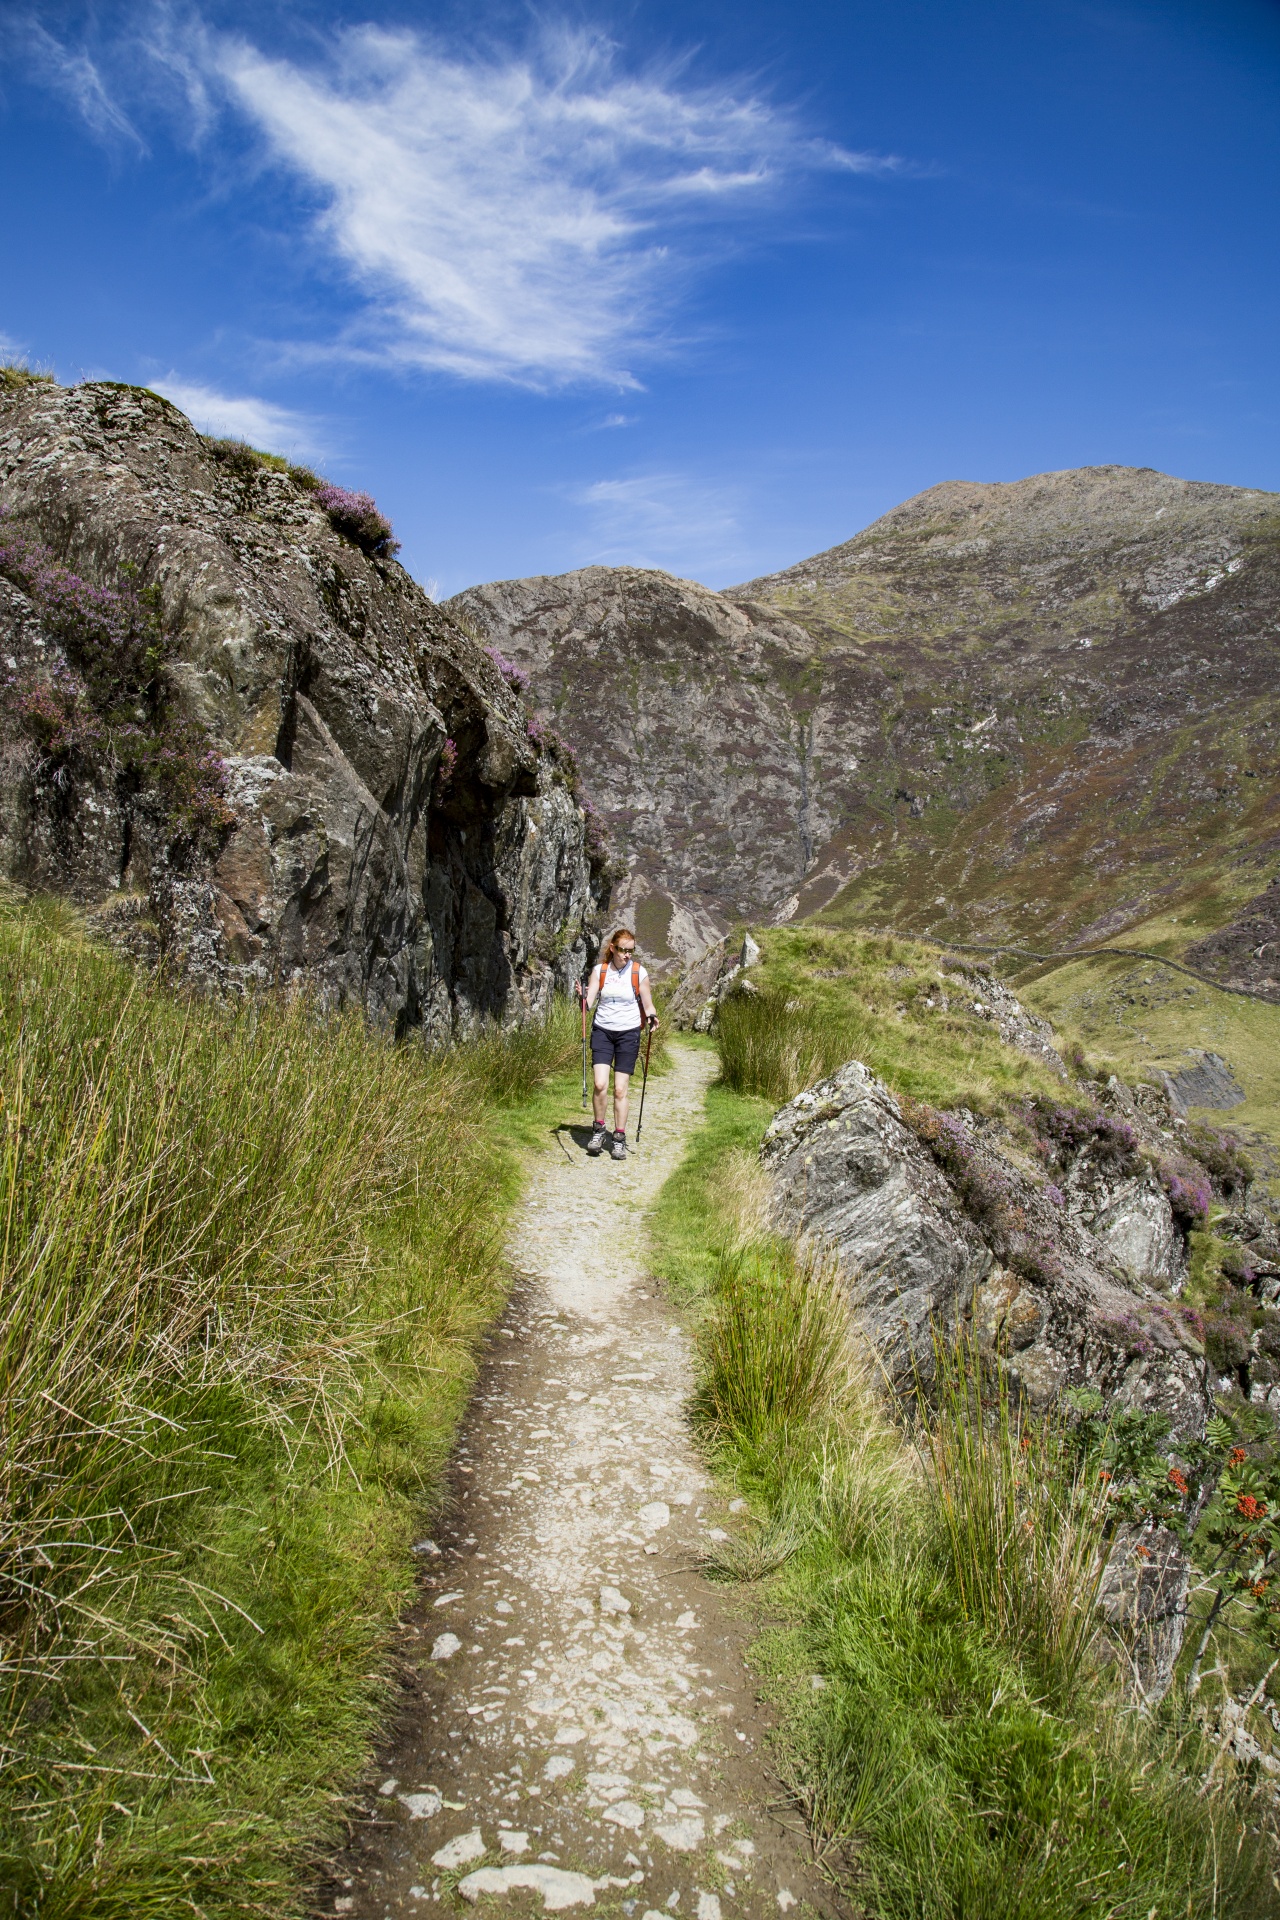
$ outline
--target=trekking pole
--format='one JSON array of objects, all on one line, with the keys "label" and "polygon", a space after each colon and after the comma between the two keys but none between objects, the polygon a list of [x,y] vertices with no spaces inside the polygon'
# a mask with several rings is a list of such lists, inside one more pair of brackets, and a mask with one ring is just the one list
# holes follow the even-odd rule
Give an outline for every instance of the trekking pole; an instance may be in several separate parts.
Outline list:
[{"label": "trekking pole", "polygon": [[649,1066],[649,1057],[652,1034],[652,1022],[647,1025],[641,1099],[636,1132],[636,1141],[638,1146],[642,1130],[645,1092],[647,1088],[647,1077]]},{"label": "trekking pole", "polygon": [[587,1017],[586,996],[579,982],[576,987],[581,1009],[582,1039],[582,1089],[581,1102],[582,1110],[586,1111],[588,1103],[587,1038]]}]

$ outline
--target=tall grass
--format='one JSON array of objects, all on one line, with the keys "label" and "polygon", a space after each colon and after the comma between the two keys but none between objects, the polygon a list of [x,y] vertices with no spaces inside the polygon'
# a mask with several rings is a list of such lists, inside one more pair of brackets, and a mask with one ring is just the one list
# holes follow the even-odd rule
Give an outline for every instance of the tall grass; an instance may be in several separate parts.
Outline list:
[{"label": "tall grass", "polygon": [[848,1325],[844,1297],[835,1278],[814,1264],[802,1264],[764,1241],[756,1247],[723,1250],[718,1261],[713,1310],[699,1330],[699,1380],[689,1409],[695,1428],[713,1445],[726,1440],[736,1447],[771,1449],[786,1445],[789,1433],[810,1428],[815,1417],[841,1405],[848,1372]]},{"label": "tall grass", "polygon": [[871,1359],[848,1340],[848,1322],[824,1272],[811,1272],[789,1244],[770,1236],[744,1153],[768,1120],[762,1104],[717,1087],[709,1095],[707,1128],[661,1196],[654,1226],[655,1266],[696,1314],[699,1375],[691,1410],[715,1468],[749,1499],[753,1523],[715,1564],[720,1575],[756,1583],[768,1621],[754,1656],[783,1713],[777,1758],[829,1873],[854,1910],[874,1920],[1149,1920],[1273,1914],[1276,1890],[1247,1780],[1198,1798],[1207,1755],[1197,1727],[1133,1716],[1094,1634],[1103,1512],[1053,1420],[1022,1425],[999,1381],[966,1352],[940,1354],[935,1402],[913,1429],[890,1418]]},{"label": "tall grass", "polygon": [[515,1175],[494,1134],[495,1093],[516,1101],[573,1056],[565,1020],[436,1058],[373,1036],[358,1015],[324,1016],[303,996],[230,1007],[177,997],[82,942],[63,910],[5,902],[0,910],[0,1884],[13,1890],[13,1912],[101,1919],[196,1910],[215,1915],[299,1911],[299,1850],[333,1818],[336,1786],[363,1762],[380,1695],[379,1645],[412,1583],[411,1532],[431,1495],[472,1370],[475,1338],[502,1297],[504,1209]]},{"label": "tall grass", "polygon": [[1031,1658],[1058,1702],[1067,1701],[1086,1677],[1099,1628],[1097,1600],[1105,1558],[1109,1516],[1105,1481],[1069,1447],[1067,1420],[1060,1411],[1022,1419],[1012,1401],[1005,1373],[968,1340],[953,1346],[935,1338],[934,1407],[922,1426],[933,1496],[946,1533],[952,1577],[963,1610],[988,1636]]},{"label": "tall grass", "polygon": [[870,1036],[868,1019],[854,1003],[840,1009],[817,1004],[782,987],[730,994],[720,1008],[716,1028],[723,1082],[736,1091],[764,1097],[780,1106],[865,1049]]}]

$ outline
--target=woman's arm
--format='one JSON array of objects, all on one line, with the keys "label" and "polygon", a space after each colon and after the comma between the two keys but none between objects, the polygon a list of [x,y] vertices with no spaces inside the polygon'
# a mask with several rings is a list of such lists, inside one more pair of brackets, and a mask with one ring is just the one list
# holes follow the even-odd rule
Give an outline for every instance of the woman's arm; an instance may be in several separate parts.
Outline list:
[{"label": "woman's arm", "polygon": [[656,1013],[647,973],[642,973],[640,981],[640,999],[643,1012],[649,1024],[655,1028],[658,1024],[658,1017]]},{"label": "woman's arm", "polygon": [[600,981],[598,968],[593,966],[590,971],[585,998],[588,1010],[593,1009],[598,998]]}]

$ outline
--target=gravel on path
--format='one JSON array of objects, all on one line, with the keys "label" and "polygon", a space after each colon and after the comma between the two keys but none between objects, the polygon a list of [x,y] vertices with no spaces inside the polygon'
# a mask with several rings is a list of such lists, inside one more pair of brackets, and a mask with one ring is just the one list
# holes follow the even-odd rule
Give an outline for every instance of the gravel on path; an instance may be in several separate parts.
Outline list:
[{"label": "gravel on path", "polygon": [[744,1626],[698,1565],[738,1522],[699,1464],[682,1414],[692,1381],[689,1341],[647,1274],[643,1218],[700,1119],[714,1056],[675,1045],[672,1071],[651,1087],[641,1147],[623,1164],[585,1156],[586,1127],[567,1128],[536,1158],[508,1250],[518,1281],[495,1337],[454,1459],[454,1518],[436,1542],[423,1542],[422,1599],[402,1626],[403,1682],[409,1701],[383,1754],[384,1774],[319,1907],[367,1920],[438,1910],[523,1913],[588,1908],[641,1920],[754,1920],[799,1907],[830,1912],[831,1896],[762,1747],[767,1725],[744,1663]]}]

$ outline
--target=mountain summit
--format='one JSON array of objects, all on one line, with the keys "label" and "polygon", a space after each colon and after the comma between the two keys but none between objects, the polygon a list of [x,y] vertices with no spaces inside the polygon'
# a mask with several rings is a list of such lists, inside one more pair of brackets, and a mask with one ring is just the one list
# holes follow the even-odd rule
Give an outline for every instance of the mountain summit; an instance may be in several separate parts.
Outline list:
[{"label": "mountain summit", "polygon": [[805,914],[888,922],[941,937],[1016,938],[1058,944],[1106,935],[1185,893],[1197,896],[1215,925],[1262,885],[1278,840],[1276,632],[1280,631],[1280,495],[1104,465],[1002,484],[947,482],[906,501],[849,541],[781,572],[717,593],[659,572],[607,567],[473,588],[448,603],[459,622],[515,658],[575,746],[628,866],[615,903],[634,914],[648,943],[681,958],[738,919],[783,920]]}]

